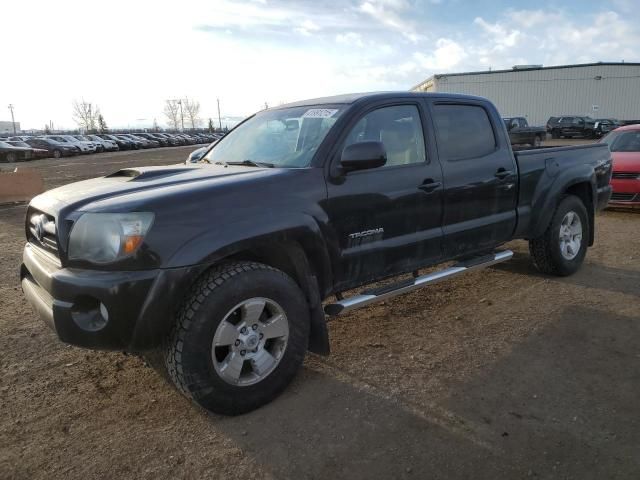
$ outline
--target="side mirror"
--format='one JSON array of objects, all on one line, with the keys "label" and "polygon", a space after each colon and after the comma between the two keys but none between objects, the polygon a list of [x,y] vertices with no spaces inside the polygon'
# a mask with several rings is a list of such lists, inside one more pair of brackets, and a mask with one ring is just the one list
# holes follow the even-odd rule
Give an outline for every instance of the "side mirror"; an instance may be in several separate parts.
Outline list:
[{"label": "side mirror", "polygon": [[344,148],[341,157],[341,166],[346,171],[360,170],[380,167],[386,164],[387,159],[386,150],[383,143],[378,141],[367,141],[352,144]]},{"label": "side mirror", "polygon": [[206,152],[208,148],[209,147],[202,147],[192,152],[185,163],[195,163],[199,162]]}]

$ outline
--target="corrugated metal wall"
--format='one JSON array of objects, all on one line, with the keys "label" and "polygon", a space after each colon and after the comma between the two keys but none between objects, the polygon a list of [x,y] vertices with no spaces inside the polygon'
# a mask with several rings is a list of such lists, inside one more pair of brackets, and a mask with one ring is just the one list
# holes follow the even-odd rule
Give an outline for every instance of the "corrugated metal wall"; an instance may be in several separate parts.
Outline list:
[{"label": "corrugated metal wall", "polygon": [[428,80],[415,89],[420,90],[476,95],[485,97],[494,102],[503,116],[525,116],[531,125],[544,125],[550,116],[573,115],[588,115],[594,118],[640,119],[640,65],[600,65],[577,67],[486,73],[453,76],[441,75],[433,78],[433,86]]}]

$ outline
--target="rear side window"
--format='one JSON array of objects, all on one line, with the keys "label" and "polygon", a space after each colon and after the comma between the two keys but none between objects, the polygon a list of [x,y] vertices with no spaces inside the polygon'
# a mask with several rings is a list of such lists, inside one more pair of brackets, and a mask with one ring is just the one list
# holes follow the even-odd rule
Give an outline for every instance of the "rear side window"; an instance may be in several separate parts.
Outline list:
[{"label": "rear side window", "polygon": [[440,157],[445,160],[458,160],[484,156],[494,151],[496,147],[496,141],[493,129],[486,110],[480,106],[468,105],[434,105],[434,116],[438,149]]}]

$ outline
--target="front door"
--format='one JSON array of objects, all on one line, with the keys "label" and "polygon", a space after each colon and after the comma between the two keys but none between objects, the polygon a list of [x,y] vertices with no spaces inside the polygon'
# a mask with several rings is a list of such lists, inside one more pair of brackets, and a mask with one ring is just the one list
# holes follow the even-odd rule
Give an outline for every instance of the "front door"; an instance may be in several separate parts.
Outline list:
[{"label": "front door", "polygon": [[336,289],[343,289],[401,272],[413,270],[419,266],[438,261],[441,257],[442,178],[440,167],[436,159],[429,159],[425,151],[424,108],[418,103],[407,102],[402,104],[384,105],[361,113],[353,121],[345,136],[340,140],[337,157],[332,161],[339,162],[340,152],[348,145],[364,141],[382,141],[387,153],[387,162],[383,167],[346,173],[339,178],[330,178],[328,182],[328,198],[327,211],[335,240],[338,260],[334,266]]},{"label": "front door", "polygon": [[510,239],[516,226],[517,174],[513,156],[510,149],[496,128],[500,117],[492,118],[482,103],[436,103],[432,106],[439,157],[444,179],[444,253],[448,259],[469,253],[489,250]]}]

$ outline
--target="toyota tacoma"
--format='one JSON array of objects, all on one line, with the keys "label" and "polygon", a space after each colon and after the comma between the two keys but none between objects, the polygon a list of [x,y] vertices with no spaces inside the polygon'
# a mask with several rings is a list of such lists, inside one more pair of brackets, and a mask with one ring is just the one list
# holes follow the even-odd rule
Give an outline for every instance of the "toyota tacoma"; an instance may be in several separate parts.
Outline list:
[{"label": "toyota tacoma", "polygon": [[[461,95],[406,92],[350,95],[303,101],[266,110],[251,116],[209,149],[198,163],[160,167],[126,168],[106,176],[63,186],[33,198],[27,210],[21,280],[25,297],[63,342],[88,348],[162,353],[165,370],[180,391],[206,409],[225,414],[241,414],[269,402],[288,385],[300,367],[307,351],[329,354],[326,318],[509,259],[513,254],[500,246],[514,239],[528,239],[533,263],[545,274],[570,275],[580,267],[594,239],[594,214],[607,205],[610,196],[611,156],[607,144],[512,151],[507,130],[496,108],[486,99]],[[344,293],[386,279],[385,286],[374,285],[347,297]],[[446,262],[444,269],[424,275],[419,270]]]}]

